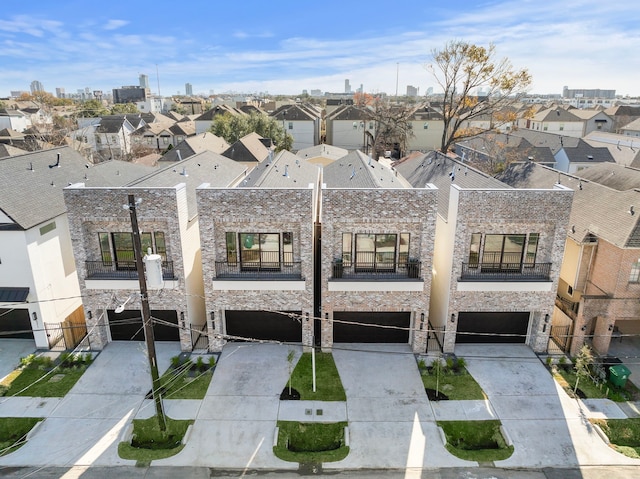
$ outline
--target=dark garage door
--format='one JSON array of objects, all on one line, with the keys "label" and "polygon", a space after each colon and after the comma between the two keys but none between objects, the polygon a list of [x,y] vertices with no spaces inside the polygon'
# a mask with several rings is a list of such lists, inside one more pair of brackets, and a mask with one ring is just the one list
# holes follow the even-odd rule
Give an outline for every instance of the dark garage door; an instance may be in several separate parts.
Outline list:
[{"label": "dark garage door", "polygon": [[457,343],[525,343],[530,313],[528,312],[460,312],[458,316],[458,325],[456,339]]},{"label": "dark garage door", "polygon": [[[293,317],[275,312],[248,310],[228,310],[225,312],[226,324],[226,333],[231,336],[235,336],[242,338],[288,342],[294,342],[298,343],[302,341],[302,332],[301,323],[297,317]],[[302,311],[289,311],[296,315],[300,315]]]},{"label": "dark garage door", "polygon": [[7,339],[15,338],[24,339],[34,339],[34,337],[30,321],[29,312],[27,309],[0,309],[0,333],[0,338]]},{"label": "dark garage door", "polygon": [[[126,310],[121,313],[116,314],[113,310],[108,310],[108,316],[112,340],[120,340],[143,341],[144,335],[141,311],[137,310]],[[179,334],[177,312],[170,310],[151,310],[150,314],[152,318],[156,318],[163,322],[153,321],[154,340],[158,341],[180,341]],[[170,323],[170,325],[164,324],[164,322]]]},{"label": "dark garage door", "polygon": [[[334,343],[408,343],[409,338],[410,312],[334,312],[334,321],[333,325]],[[345,321],[365,324],[348,324],[339,321]],[[391,328],[376,326],[392,326]]]}]

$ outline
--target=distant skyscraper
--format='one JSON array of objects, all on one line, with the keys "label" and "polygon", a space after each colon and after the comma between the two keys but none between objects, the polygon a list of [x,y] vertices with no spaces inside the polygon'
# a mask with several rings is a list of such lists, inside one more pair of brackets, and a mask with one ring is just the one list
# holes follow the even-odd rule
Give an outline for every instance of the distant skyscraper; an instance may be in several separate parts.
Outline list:
[{"label": "distant skyscraper", "polygon": [[411,85],[407,85],[407,91],[406,95],[409,97],[416,97],[418,96],[419,88],[415,87]]},{"label": "distant skyscraper", "polygon": [[140,74],[139,77],[139,85],[142,89],[143,88],[149,89],[149,80],[148,75],[144,74]]},{"label": "distant skyscraper", "polygon": [[185,86],[185,95],[187,96],[191,96],[193,95],[193,91],[192,84],[188,83],[186,83]]},{"label": "distant skyscraper", "polygon": [[55,89],[56,93],[56,97],[59,98],[65,98],[65,88],[59,87],[58,87]]},{"label": "distant skyscraper", "polygon": [[44,88],[43,84],[39,81],[36,80],[32,81],[30,86],[31,92],[32,94],[37,91],[45,91]]},{"label": "distant skyscraper", "polygon": [[345,93],[351,93],[351,88],[349,79],[345,79]]}]

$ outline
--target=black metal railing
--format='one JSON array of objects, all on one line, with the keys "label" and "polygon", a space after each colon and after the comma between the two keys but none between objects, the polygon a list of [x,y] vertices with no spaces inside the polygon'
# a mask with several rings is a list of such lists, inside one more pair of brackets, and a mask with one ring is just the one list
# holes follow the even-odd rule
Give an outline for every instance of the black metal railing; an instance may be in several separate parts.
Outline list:
[{"label": "black metal railing", "polygon": [[222,262],[215,262],[216,279],[262,280],[303,280],[302,273],[301,262],[254,261],[244,261],[232,262],[220,261]]},{"label": "black metal railing", "polygon": [[485,281],[489,282],[508,281],[550,281],[550,275],[551,263],[484,263],[462,263],[462,272],[459,281]]},{"label": "black metal railing", "polygon": [[[86,279],[97,280],[95,279],[118,280],[137,279],[138,277],[135,261],[85,261],[87,274]],[[175,278],[173,265],[173,261],[163,261],[162,264],[163,279],[169,280]]]},{"label": "black metal railing", "polygon": [[359,261],[356,257],[356,261],[350,262],[343,259],[335,259],[332,263],[332,279],[343,280],[361,280],[372,279],[376,280],[380,279],[391,280],[412,280],[421,278],[421,262],[414,259],[409,259],[403,262],[387,261],[377,261],[371,262]]}]

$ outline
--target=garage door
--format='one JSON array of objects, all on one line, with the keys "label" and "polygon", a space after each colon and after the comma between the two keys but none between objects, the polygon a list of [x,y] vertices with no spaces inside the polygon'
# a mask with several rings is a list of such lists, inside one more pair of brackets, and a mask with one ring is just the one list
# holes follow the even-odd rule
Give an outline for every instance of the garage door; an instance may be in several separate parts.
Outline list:
[{"label": "garage door", "polygon": [[0,309],[0,333],[0,338],[7,339],[15,338],[24,339],[34,339],[34,337],[29,316],[29,311],[26,309]]},{"label": "garage door", "polygon": [[529,312],[461,312],[458,316],[458,326],[456,338],[456,343],[525,343],[530,314]]},{"label": "garage door", "polygon": [[[143,323],[140,310],[126,310],[121,313],[116,314],[113,310],[108,310],[108,317],[112,340],[144,341]],[[180,341],[179,334],[177,312],[170,310],[151,310],[150,314],[153,319],[158,318],[153,323],[154,339],[157,341]]]},{"label": "garage door", "polygon": [[297,343],[302,341],[302,329],[300,320],[298,318],[302,311],[286,311],[298,316],[294,317],[276,312],[259,311],[251,310],[244,311],[240,310],[228,310],[225,312],[226,324],[226,333],[231,336],[235,336],[239,338],[288,342],[295,342]]},{"label": "garage door", "polygon": [[334,312],[333,334],[335,343],[409,343],[410,312]]}]

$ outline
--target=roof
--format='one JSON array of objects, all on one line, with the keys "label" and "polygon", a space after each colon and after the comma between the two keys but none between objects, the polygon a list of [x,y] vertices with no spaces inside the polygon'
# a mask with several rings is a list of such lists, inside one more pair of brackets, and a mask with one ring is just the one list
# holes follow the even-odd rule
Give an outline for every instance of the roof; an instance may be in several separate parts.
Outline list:
[{"label": "roof", "polygon": [[463,188],[488,189],[510,189],[509,186],[486,174],[469,166],[463,162],[436,151],[431,151],[426,153],[416,153],[394,163],[394,169],[401,175],[415,188],[424,188],[428,184],[434,184],[438,189],[438,213],[445,218],[448,216],[450,185],[455,184]]},{"label": "roof", "polygon": [[96,130],[96,133],[116,133],[120,132],[123,127],[125,121],[128,121],[124,118],[106,118],[106,117],[101,120],[99,125]]},{"label": "roof", "polygon": [[254,168],[245,180],[243,180],[239,186],[244,187],[269,187],[282,188],[301,187],[306,188],[310,183],[316,184],[319,176],[320,166],[303,160],[289,151],[283,150],[277,154],[272,161],[268,160],[264,161]]},{"label": "roof", "polygon": [[621,126],[621,130],[640,131],[640,118],[634,120],[622,127]]},{"label": "roof", "polygon": [[372,117],[371,112],[366,108],[362,108],[357,106],[351,105],[347,105],[337,109],[329,115],[328,115],[327,119],[333,121],[368,120]]},{"label": "roof", "polygon": [[560,135],[552,133],[538,131],[527,129],[519,129],[511,132],[511,136],[516,136],[524,138],[531,144],[536,147],[549,147],[553,155],[554,155],[563,148],[566,147],[576,146],[580,139],[578,138]]},{"label": "roof", "polygon": [[[0,190],[0,209],[23,229],[28,229],[62,214],[66,212],[62,189],[70,184],[83,183],[88,186],[101,187],[122,186],[153,171],[151,167],[113,160],[94,165],[89,164],[79,153],[69,147],[62,147],[0,159],[0,182],[3,186]],[[56,167],[58,155],[61,159]]]},{"label": "roof", "polygon": [[236,161],[245,162],[260,162],[266,159],[269,155],[269,149],[265,146],[261,140],[265,140],[261,136],[254,132],[248,134],[241,138],[221,154]]},{"label": "roof", "polygon": [[563,108],[557,107],[549,109],[542,110],[535,114],[532,119],[533,121],[546,122],[554,122],[558,121],[567,122],[578,122],[582,120],[572,113]]},{"label": "roof", "polygon": [[595,147],[581,139],[578,139],[578,143],[573,146],[564,146],[564,152],[566,153],[567,157],[570,162],[579,163],[588,162],[586,163],[597,162],[610,162],[614,163],[614,160],[609,151],[606,147]]},{"label": "roof", "polygon": [[593,131],[582,139],[594,147],[604,147],[608,148],[609,152],[616,163],[625,166],[640,166],[640,139],[619,134],[597,131]]},{"label": "roof", "polygon": [[[559,183],[574,190],[568,236],[578,242],[583,242],[588,235],[592,234],[620,247],[640,247],[640,230],[638,222],[640,218],[640,191],[634,190],[618,191],[612,188],[532,162],[513,163],[498,177],[504,182],[516,188],[550,188]],[[637,205],[631,214],[631,205]]]},{"label": "roof", "polygon": [[640,189],[640,169],[627,167],[613,163],[599,163],[579,171],[579,176],[585,179],[619,191],[624,191],[634,189]]},{"label": "roof", "polygon": [[0,139],[19,140],[21,140],[25,138],[24,134],[10,128],[5,128],[1,130],[0,131]]},{"label": "roof", "polygon": [[300,150],[296,153],[298,157],[305,159],[311,162],[318,163],[325,165],[345,156],[349,153],[348,150],[328,144],[320,144]]},{"label": "roof", "polygon": [[226,105],[218,105],[203,113],[194,120],[197,121],[211,121],[218,115],[227,113],[232,114],[245,114],[242,111]]},{"label": "roof", "polygon": [[0,287],[0,303],[21,303],[25,302],[28,296],[29,292],[29,287]]},{"label": "roof", "polygon": [[204,151],[178,162],[166,164],[161,168],[142,178],[130,182],[125,186],[148,187],[172,187],[180,183],[186,183],[187,198],[189,219],[197,215],[196,188],[204,183],[208,183],[215,187],[226,187],[233,186],[246,174],[246,167],[219,154],[208,151]]},{"label": "roof", "polygon": [[603,116],[608,117],[608,115],[601,110],[583,109],[573,109],[570,113],[582,119],[587,120],[591,119],[597,116]]},{"label": "roof", "polygon": [[358,150],[356,150],[341,158],[331,163],[323,168],[323,175],[322,182],[329,188],[404,188],[409,186],[404,179],[398,179],[390,169]]},{"label": "roof", "polygon": [[279,121],[315,121],[317,117],[312,114],[307,110],[298,105],[295,104],[291,105],[284,105],[279,108],[269,115]]},{"label": "roof", "polygon": [[26,151],[16,147],[10,145],[2,144],[0,142],[0,158],[3,158],[9,156],[14,156],[23,154],[27,153]]},{"label": "roof", "polygon": [[510,150],[510,157],[515,156],[518,160],[523,161],[532,157],[533,161],[554,164],[556,161],[551,149],[547,146],[533,146],[526,138],[505,133],[486,132],[477,136],[466,139],[462,141],[456,142],[456,146],[472,149],[477,151],[483,155],[492,156],[497,156],[500,149]]},{"label": "roof", "polygon": [[215,153],[222,154],[230,145],[222,138],[208,132],[207,132],[194,136],[188,137],[166,153],[161,159],[161,161],[179,161],[178,152],[179,150],[181,159],[185,159],[195,154],[205,151],[210,151]]},{"label": "roof", "polygon": [[443,120],[442,114],[429,105],[422,105],[413,112],[411,120],[418,121],[424,121]]}]

